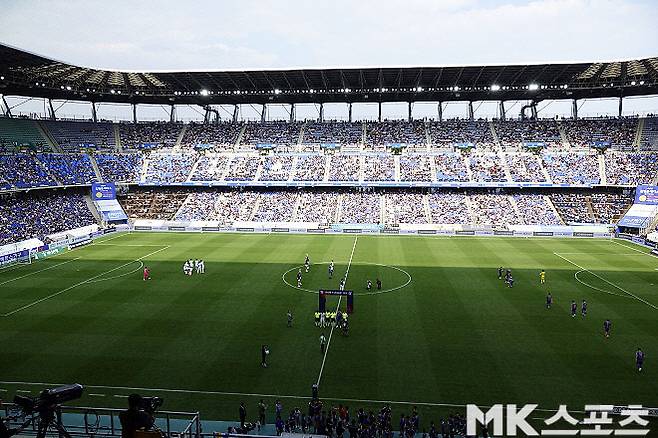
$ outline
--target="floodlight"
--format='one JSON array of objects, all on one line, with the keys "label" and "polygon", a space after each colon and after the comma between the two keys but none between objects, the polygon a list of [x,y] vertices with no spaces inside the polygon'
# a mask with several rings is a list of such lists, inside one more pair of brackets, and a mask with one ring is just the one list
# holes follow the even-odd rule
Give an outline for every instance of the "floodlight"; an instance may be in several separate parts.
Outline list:
[{"label": "floodlight", "polygon": [[529,90],[531,91],[535,91],[539,89],[539,85],[535,83],[531,83],[528,87]]},{"label": "floodlight", "polygon": [[203,96],[207,96],[209,95],[209,91],[206,89],[202,89],[200,92],[201,95]]},{"label": "floodlight", "polygon": [[112,89],[110,90],[111,94],[115,94],[116,93],[114,89]]},{"label": "floodlight", "polygon": [[281,93],[281,90],[279,89],[275,89],[274,92],[274,94],[278,94],[277,95]]},{"label": "floodlight", "polygon": [[500,85],[494,84],[492,86],[491,84],[490,90],[496,92],[494,91],[499,91],[501,89]]},{"label": "floodlight", "polygon": [[633,86],[637,85],[636,84],[636,81],[632,81],[631,84]]},{"label": "floodlight", "polygon": [[71,86],[66,86],[66,90],[69,91],[71,90]]}]

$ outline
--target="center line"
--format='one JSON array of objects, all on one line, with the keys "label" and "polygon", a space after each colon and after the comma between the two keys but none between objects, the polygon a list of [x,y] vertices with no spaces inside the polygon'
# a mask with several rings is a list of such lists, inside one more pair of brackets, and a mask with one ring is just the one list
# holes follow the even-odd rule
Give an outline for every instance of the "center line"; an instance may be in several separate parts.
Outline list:
[{"label": "center line", "polygon": [[[325,364],[331,341],[335,325],[331,327],[330,333],[325,350],[318,378],[316,384],[319,387],[322,376],[323,371]],[[358,235],[356,234],[352,249],[348,264],[345,275],[345,286],[353,258],[358,239]],[[336,314],[340,308],[340,304],[343,296],[339,296],[338,303],[336,309]]]}]

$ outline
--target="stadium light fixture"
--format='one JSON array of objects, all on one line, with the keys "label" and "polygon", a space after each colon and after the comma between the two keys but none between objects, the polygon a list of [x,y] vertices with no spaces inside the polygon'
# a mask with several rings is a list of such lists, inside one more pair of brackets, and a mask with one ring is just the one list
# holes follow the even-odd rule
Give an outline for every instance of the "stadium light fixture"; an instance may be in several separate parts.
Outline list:
[{"label": "stadium light fixture", "polygon": [[66,90],[69,91],[71,91],[71,86],[66,86]]},{"label": "stadium light fixture", "polygon": [[644,85],[644,80],[643,80],[639,82],[640,85]]},{"label": "stadium light fixture", "polygon": [[636,84],[636,81],[632,81],[631,84],[633,86],[637,85]]},{"label": "stadium light fixture", "polygon": [[110,92],[111,94],[115,94],[117,92],[113,89],[111,89]]},{"label": "stadium light fixture", "polygon": [[274,89],[274,94],[278,95],[279,94],[281,93],[281,90],[277,88],[278,89]]},{"label": "stadium light fixture", "polygon": [[494,92],[499,91],[501,89],[500,85],[496,84],[492,84],[494,85],[491,85],[490,90]]},{"label": "stadium light fixture", "polygon": [[209,91],[206,89],[202,89],[201,91],[200,89],[200,94],[203,96],[207,96],[209,95]]},{"label": "stadium light fixture", "polygon": [[535,91],[539,89],[539,85],[535,83],[531,83],[530,85],[529,83],[528,89],[531,91]]},{"label": "stadium light fixture", "polygon": [[4,76],[0,76],[0,80],[4,80],[6,78]]},{"label": "stadium light fixture", "polygon": [[423,88],[419,86],[415,88],[415,91],[418,92],[422,92],[423,90]]}]

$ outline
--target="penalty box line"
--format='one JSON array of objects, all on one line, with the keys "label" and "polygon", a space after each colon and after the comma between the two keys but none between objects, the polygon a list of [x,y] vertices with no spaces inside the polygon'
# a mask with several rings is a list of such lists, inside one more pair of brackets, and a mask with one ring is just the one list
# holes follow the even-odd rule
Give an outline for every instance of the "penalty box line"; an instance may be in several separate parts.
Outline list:
[{"label": "penalty box line", "polygon": [[562,259],[584,271],[588,272],[596,277],[628,295],[629,296],[647,305],[655,310],[658,310],[658,307],[651,303],[645,300],[630,292],[615,284],[595,273],[585,268],[563,256],[556,252],[552,253]]},{"label": "penalty box line", "polygon": [[[319,388],[326,360],[329,350],[332,338],[333,333],[336,325],[332,325],[327,343],[323,357],[316,385]],[[358,233],[355,237],[353,245],[347,267],[345,275],[345,284],[346,284],[353,258],[358,239]],[[340,309],[340,304],[343,296],[339,296],[338,305],[337,303],[336,312]]]},{"label": "penalty box line", "polygon": [[8,317],[55,297],[60,295],[82,285],[92,282],[98,278],[122,268],[131,264],[137,262],[170,248],[171,246],[167,245],[158,250],[152,252],[141,257],[101,273],[54,293],[28,304],[20,307],[10,312],[0,315],[3,317]]}]

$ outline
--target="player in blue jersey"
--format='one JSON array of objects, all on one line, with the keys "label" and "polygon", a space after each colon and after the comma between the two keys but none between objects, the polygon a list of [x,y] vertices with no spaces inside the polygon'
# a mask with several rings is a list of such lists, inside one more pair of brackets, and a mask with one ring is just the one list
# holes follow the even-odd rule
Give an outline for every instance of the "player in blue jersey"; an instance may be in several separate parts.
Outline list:
[{"label": "player in blue jersey", "polygon": [[552,305],[553,301],[553,298],[550,292],[549,291],[546,297],[546,309],[550,309]]},{"label": "player in blue jersey", "polygon": [[639,348],[638,349],[635,356],[636,358],[636,367],[639,373],[642,371],[643,363],[644,363],[645,355],[643,351]]},{"label": "player in blue jersey", "polygon": [[608,338],[610,334],[611,326],[612,325],[610,320],[608,319],[606,319],[603,324],[605,337]]},{"label": "player in blue jersey", "polygon": [[588,307],[586,300],[583,300],[582,302],[581,309],[581,313],[584,318],[587,314],[587,305]]},{"label": "player in blue jersey", "polygon": [[576,315],[577,311],[577,305],[575,301],[576,300],[572,300],[571,305],[571,315],[573,319]]}]

